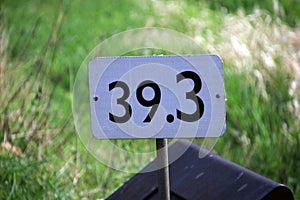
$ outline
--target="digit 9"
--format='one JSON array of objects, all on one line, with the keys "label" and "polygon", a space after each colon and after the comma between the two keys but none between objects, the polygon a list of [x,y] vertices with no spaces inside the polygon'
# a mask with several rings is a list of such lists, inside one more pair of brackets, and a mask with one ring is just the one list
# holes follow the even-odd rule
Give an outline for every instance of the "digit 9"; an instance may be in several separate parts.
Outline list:
[{"label": "digit 9", "polygon": [[[152,107],[149,113],[146,117],[143,122],[145,123],[147,122],[151,122],[152,119],[157,110],[159,104],[161,99],[161,91],[159,87],[155,82],[148,80],[147,80],[140,83],[137,89],[136,94],[137,99],[140,104],[146,107]],[[143,95],[143,91],[146,87],[150,87],[154,91],[154,95],[152,99],[150,100],[145,99]]]}]

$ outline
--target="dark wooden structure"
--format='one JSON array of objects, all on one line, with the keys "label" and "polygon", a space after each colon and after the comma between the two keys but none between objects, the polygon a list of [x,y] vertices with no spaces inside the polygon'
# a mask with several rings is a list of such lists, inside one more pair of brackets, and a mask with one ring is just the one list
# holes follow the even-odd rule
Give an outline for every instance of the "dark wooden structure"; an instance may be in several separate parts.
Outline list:
[{"label": "dark wooden structure", "polygon": [[[208,153],[203,159],[198,158],[200,147],[188,141],[176,141],[169,149],[169,160],[174,159],[181,150],[187,149],[182,156],[171,164],[169,169],[170,175],[171,199],[174,200],[231,200],[241,199],[248,200],[256,200],[260,199],[269,200],[294,200],[293,195],[289,188],[262,176],[212,153]],[[109,197],[108,200],[158,200],[157,171],[144,173],[138,173]],[[147,171],[155,169],[156,163],[156,159],[140,172]]]}]

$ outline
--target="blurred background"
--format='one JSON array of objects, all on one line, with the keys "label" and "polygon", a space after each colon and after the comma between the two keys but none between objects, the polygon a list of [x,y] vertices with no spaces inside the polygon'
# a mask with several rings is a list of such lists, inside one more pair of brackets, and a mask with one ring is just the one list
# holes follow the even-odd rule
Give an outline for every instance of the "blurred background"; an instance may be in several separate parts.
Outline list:
[{"label": "blurred background", "polygon": [[[120,172],[105,166],[88,153],[78,137],[74,125],[71,106],[71,93],[76,73],[87,54],[99,43],[114,34],[134,28],[149,27],[158,27],[169,28],[183,33],[193,38],[205,53],[218,54],[224,60],[227,119],[227,130],[214,147],[213,152],[271,179],[289,186],[295,195],[295,199],[300,199],[300,8],[300,0],[266,0],[262,1],[246,0],[231,1],[215,0],[158,1],[122,0],[99,1],[61,0],[46,1],[36,0],[19,1],[11,0],[1,0],[0,5],[0,168],[0,199],[99,199],[107,197],[134,174]],[[144,151],[155,147],[152,139],[141,141],[113,141],[117,145],[127,150],[138,149]],[[125,159],[129,167],[134,161]],[[139,163],[142,168],[148,163]]]}]

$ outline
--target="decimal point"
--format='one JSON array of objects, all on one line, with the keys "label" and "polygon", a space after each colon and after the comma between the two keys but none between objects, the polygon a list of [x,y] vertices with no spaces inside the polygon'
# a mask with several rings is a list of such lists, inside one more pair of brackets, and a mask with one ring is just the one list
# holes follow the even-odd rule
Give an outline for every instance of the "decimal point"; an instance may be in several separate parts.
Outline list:
[{"label": "decimal point", "polygon": [[172,123],[174,120],[174,116],[171,114],[167,115],[167,118],[166,118],[169,123]]}]

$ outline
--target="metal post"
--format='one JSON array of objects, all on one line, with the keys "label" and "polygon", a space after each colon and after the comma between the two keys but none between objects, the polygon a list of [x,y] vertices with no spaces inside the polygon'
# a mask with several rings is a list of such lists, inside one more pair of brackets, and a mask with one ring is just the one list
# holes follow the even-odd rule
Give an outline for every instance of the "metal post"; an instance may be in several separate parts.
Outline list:
[{"label": "metal post", "polygon": [[168,156],[168,152],[167,139],[156,139],[157,162],[158,172],[158,188],[159,200],[170,200],[170,192],[169,175]]}]

